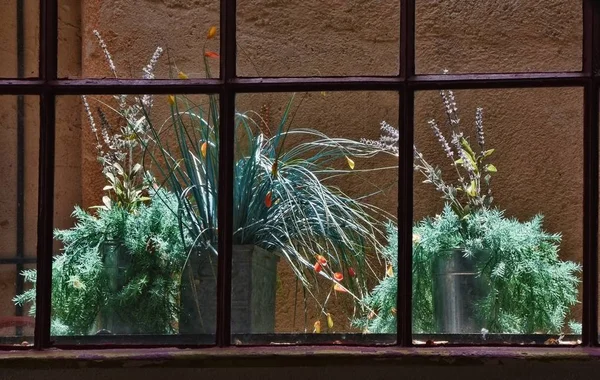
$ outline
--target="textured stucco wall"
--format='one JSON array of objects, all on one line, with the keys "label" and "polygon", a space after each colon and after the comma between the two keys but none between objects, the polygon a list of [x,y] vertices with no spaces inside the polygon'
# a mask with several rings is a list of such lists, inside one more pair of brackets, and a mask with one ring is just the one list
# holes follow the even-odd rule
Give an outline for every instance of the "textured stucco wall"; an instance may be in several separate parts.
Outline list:
[{"label": "textured stucco wall", "polygon": [[[0,141],[2,145],[0,152],[0,177],[4,181],[0,193],[0,258],[15,257],[17,247],[17,96],[0,96]],[[23,100],[24,169],[23,174],[24,196],[24,218],[23,255],[27,257],[35,257],[36,242],[38,159],[39,124],[38,119],[39,111],[38,96],[25,96]],[[16,77],[18,73],[17,62],[17,30],[16,26],[17,0],[1,0],[0,5],[0,21],[4,26],[0,28],[0,77]],[[38,72],[37,58],[38,54],[37,34],[39,33],[38,20],[39,15],[36,0],[24,0],[23,5],[23,19],[25,27],[23,37],[23,77],[35,77]],[[12,265],[0,265],[0,318],[14,315],[15,308],[11,298],[15,296],[16,268]],[[14,327],[0,327],[0,335],[14,334]],[[23,333],[31,335],[33,329],[26,329]]]},{"label": "textured stucco wall", "polygon": [[[63,97],[57,100],[56,185],[55,226],[64,228],[72,225],[69,215],[75,203],[81,203],[81,166],[79,158],[81,139],[79,115],[81,106],[74,102],[65,103]],[[16,256],[17,182],[17,96],[1,96],[0,101],[0,139],[2,146],[0,153],[0,177],[5,183],[0,192],[0,258],[7,258]],[[24,256],[29,257],[36,257],[38,174],[39,128],[39,97],[27,95],[24,99],[24,137],[25,141],[24,162],[24,188],[25,192],[24,215]],[[59,8],[59,60],[61,67],[61,73],[79,74],[81,65],[80,54],[81,49],[80,30],[80,13],[78,0],[61,0]],[[0,21],[3,26],[0,30],[0,77],[17,77],[16,0],[1,0],[0,5]],[[38,74],[38,48],[37,37],[39,33],[39,2],[32,0],[24,0],[24,76],[30,77]],[[0,317],[14,315],[14,305],[11,299],[15,296],[16,278],[16,267],[12,265],[0,265]],[[14,335],[14,328],[2,328],[0,335]],[[31,335],[34,330],[28,329],[24,333]],[[29,264],[27,268],[36,267]]]}]

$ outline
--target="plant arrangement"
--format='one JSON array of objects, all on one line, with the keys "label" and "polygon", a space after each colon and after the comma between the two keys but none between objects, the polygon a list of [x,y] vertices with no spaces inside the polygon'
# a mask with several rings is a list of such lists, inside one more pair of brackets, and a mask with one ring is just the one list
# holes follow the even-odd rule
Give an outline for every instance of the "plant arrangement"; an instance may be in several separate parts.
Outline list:
[{"label": "plant arrangement", "polygon": [[[64,243],[64,250],[53,260],[52,275],[52,318],[51,335],[85,335],[98,332],[104,323],[98,321],[99,315],[104,318],[117,318],[121,325],[119,333],[171,334],[177,331],[177,319],[180,275],[185,256],[184,246],[176,218],[168,208],[177,206],[177,199],[163,190],[158,190],[164,200],[169,200],[170,205],[162,202],[151,202],[139,206],[132,212],[120,206],[99,209],[93,214],[76,206],[73,216],[78,222],[72,229],[55,231],[55,238]],[[111,286],[113,279],[108,270],[105,258],[107,248],[121,250],[128,260],[120,274],[122,285],[116,289]],[[35,303],[35,287],[14,298],[18,304]],[[35,284],[37,270],[27,270],[22,273],[26,280]],[[33,306],[30,314],[36,313]]]},{"label": "plant arrangement", "polygon": [[[77,221],[74,227],[66,230],[56,230],[54,236],[65,245],[61,253],[54,258],[52,270],[52,315],[51,334],[56,335],[85,335],[98,332],[162,334],[178,332],[177,321],[181,272],[185,260],[186,232],[180,229],[177,215],[172,211],[178,208],[178,201],[174,194],[158,187],[148,171],[142,170],[142,165],[136,160],[147,128],[145,117],[152,108],[152,97],[146,95],[130,101],[125,95],[115,96],[120,112],[116,121],[113,114],[107,115],[101,106],[97,108],[95,118],[86,96],[81,97],[96,143],[97,156],[107,183],[103,190],[108,193],[102,198],[102,205],[92,207],[95,212],[76,207],[72,215]],[[162,49],[158,48],[144,70],[144,77],[150,80]],[[14,298],[17,304],[35,303],[35,287]],[[95,32],[106,54],[112,73],[117,76],[113,62],[100,35]],[[37,270],[27,270],[22,273],[26,280],[35,284]],[[35,306],[29,312],[35,314]]]},{"label": "plant arrangement", "polygon": [[[492,206],[490,178],[498,169],[487,161],[494,151],[486,147],[483,126],[483,111],[479,107],[476,112],[475,125],[478,148],[473,147],[461,130],[453,91],[440,91],[447,116],[448,141],[435,120],[430,121],[429,125],[455,170],[457,183],[449,183],[442,178],[441,170],[427,162],[421,152],[414,146],[415,170],[423,174],[425,183],[432,183],[446,201],[443,211],[434,217],[427,217],[413,226],[413,330],[416,334],[440,332],[435,317],[435,287],[434,274],[436,261],[445,258],[451,252],[458,249],[464,258],[474,262],[478,278],[485,283],[489,291],[475,302],[474,309],[484,333],[560,333],[566,331],[565,321],[571,306],[577,303],[580,264],[559,259],[560,235],[545,232],[542,227],[543,215],[538,215],[528,222],[522,222],[505,216],[504,212]],[[395,306],[397,289],[396,279],[384,278],[365,299],[365,303],[376,312],[354,322],[372,332],[394,332],[397,325],[390,311]],[[383,122],[381,140],[367,143],[397,152],[398,130]],[[397,271],[396,245],[397,229],[388,228],[389,243],[384,255]],[[573,333],[581,333],[581,324],[571,321],[567,325]]]},{"label": "plant arrangement", "polygon": [[[216,271],[203,258],[217,256],[219,149],[219,109],[217,96],[206,96],[207,102],[198,102],[194,96],[168,95],[163,104],[169,107],[170,117],[158,120],[152,113],[154,98],[149,95],[131,97],[118,95],[113,106],[100,99],[95,118],[86,96],[83,101],[97,144],[98,155],[107,183],[102,203],[94,215],[77,207],[73,215],[79,222],[72,228],[54,234],[66,246],[53,264],[53,334],[86,334],[94,331],[105,310],[118,316],[118,321],[129,328],[126,333],[181,333],[181,322],[188,298],[187,288],[205,280],[196,276],[200,270]],[[234,165],[233,244],[257,246],[273,257],[283,257],[306,291],[319,306],[329,328],[333,328],[333,318],[326,305],[332,293],[346,294],[358,304],[365,293],[368,274],[374,272],[369,262],[381,248],[380,238],[384,235],[382,219],[390,216],[361,199],[349,196],[330,183],[365,170],[356,167],[355,160],[390,152],[359,141],[329,137],[315,129],[292,128],[292,99],[276,126],[270,126],[255,112],[236,113],[236,159]],[[115,281],[109,270],[103,247],[114,247],[115,243],[127,254]],[[144,71],[144,79],[151,79],[163,49],[158,48]],[[112,58],[99,34],[95,32],[113,75],[118,77]],[[206,73],[210,77],[210,60],[219,55],[206,49],[206,43],[203,48]],[[35,289],[16,297],[15,303],[35,302]],[[318,297],[318,278],[325,278],[329,284],[326,297]],[[35,281],[35,270],[23,273],[29,281]],[[205,268],[192,268],[194,278],[186,278],[191,264]],[[208,31],[207,41],[216,35],[215,27]],[[179,70],[177,77],[184,81],[188,76]],[[190,308],[208,308],[206,304],[197,303]],[[209,299],[216,300],[211,291],[204,289]],[[115,112],[106,115],[105,108]]]},{"label": "plant arrangement", "polygon": [[[235,152],[233,198],[233,245],[253,245],[285,259],[306,291],[318,304],[323,316],[332,318],[326,306],[332,292],[347,293],[358,303],[366,290],[367,276],[373,273],[368,257],[380,250],[384,224],[381,220],[391,217],[365,201],[347,195],[331,183],[347,175],[354,175],[367,171],[356,168],[355,160],[391,153],[360,141],[341,138],[332,138],[314,128],[293,128],[293,97],[286,106],[279,122],[271,126],[256,112],[237,112],[235,116]],[[195,102],[190,96],[172,95],[167,98],[171,114],[168,124],[148,124],[148,139],[145,143],[145,162],[153,167],[162,179],[161,185],[177,195],[181,203],[178,210],[184,228],[195,240],[190,250],[217,257],[217,224],[219,149],[219,121],[217,96],[208,96],[208,105]],[[329,293],[322,304],[314,292],[319,276],[331,281]],[[163,132],[165,128],[173,132],[175,144]],[[208,69],[212,54],[205,53],[205,65]],[[187,78],[186,74],[179,72],[178,78]],[[379,168],[371,170],[386,170],[394,168]]]}]

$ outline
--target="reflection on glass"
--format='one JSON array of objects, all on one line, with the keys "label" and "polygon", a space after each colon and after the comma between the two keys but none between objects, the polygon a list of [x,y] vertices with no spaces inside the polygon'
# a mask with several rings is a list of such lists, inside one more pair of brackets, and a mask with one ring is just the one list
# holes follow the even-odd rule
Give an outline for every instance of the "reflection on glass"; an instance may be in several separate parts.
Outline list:
[{"label": "reflection on glass", "polygon": [[[386,117],[397,121],[396,104],[398,95],[390,93],[311,93],[302,95],[280,94],[240,95],[237,100],[238,116],[236,124],[233,219],[232,338],[235,344],[282,342],[310,343],[339,340],[375,343],[394,341],[395,336],[369,338],[362,333],[370,331],[368,316],[372,313],[389,313],[389,318],[394,318],[395,298],[383,309],[371,300],[369,293],[376,280],[395,276],[387,271],[384,262],[394,261],[396,255],[395,238],[390,236],[390,256],[380,258],[386,246],[388,223],[390,232],[394,231],[397,200],[397,153],[367,139],[377,135],[380,122]],[[360,102],[368,112],[357,113],[356,102]],[[378,333],[385,334],[394,331],[379,328]]]},{"label": "reflection on glass", "polygon": [[0,140],[3,144],[0,153],[0,176],[5,180],[0,193],[0,345],[9,344],[28,345],[33,343],[34,311],[24,300],[24,295],[36,297],[31,291],[31,282],[35,280],[31,269],[36,257],[37,212],[38,149],[39,139],[38,108],[39,98],[34,96],[0,96]]},{"label": "reflection on glass", "polygon": [[0,78],[24,78],[35,77],[38,75],[39,25],[39,2],[30,0],[16,1],[18,0],[5,0],[2,4],[2,15],[0,19],[2,23],[0,27],[0,59],[3,63],[0,66]]},{"label": "reflection on glass", "polygon": [[[59,97],[57,104],[57,135],[55,245],[55,259],[53,264],[52,315],[51,332],[59,343],[178,343],[213,344],[216,325],[216,283],[218,140],[218,108],[215,95],[139,95],[91,96]],[[70,128],[74,124],[82,127]]]},{"label": "reflection on glass", "polygon": [[416,344],[465,343],[483,344],[495,343],[577,344],[581,331],[581,312],[578,300],[581,277],[581,215],[582,151],[582,89],[536,89],[530,90],[447,91],[421,93],[416,97],[415,182],[413,244],[413,322],[414,340]]},{"label": "reflection on glass", "polygon": [[276,2],[267,0],[241,1],[237,5],[238,71],[239,76],[328,76],[351,75],[394,75],[398,74],[400,21],[400,3],[396,1],[383,1],[371,0],[356,2],[333,0],[329,2],[314,0]]},{"label": "reflection on glass", "polygon": [[[218,77],[219,73],[218,59],[220,32],[209,34],[211,27],[219,25],[219,2],[165,1],[124,1],[116,6],[107,6],[91,0],[61,0],[59,11],[59,76],[95,78],[115,76],[102,62],[104,53],[93,32],[97,30],[103,38],[110,52],[115,53],[113,57],[119,78],[137,78],[144,74],[149,57],[160,47],[165,53],[153,72],[153,76],[161,79],[177,77],[178,71],[183,71],[193,78],[202,78],[209,76],[204,67],[203,60],[208,57],[211,62],[211,76]],[[93,25],[93,29],[83,26]]]},{"label": "reflection on glass", "polygon": [[526,0],[504,1],[489,0],[471,1],[440,1],[416,0],[416,70],[418,74],[432,73],[437,74],[444,68],[454,73],[526,72],[559,71],[578,71],[582,69],[582,0],[547,0],[542,4]]}]

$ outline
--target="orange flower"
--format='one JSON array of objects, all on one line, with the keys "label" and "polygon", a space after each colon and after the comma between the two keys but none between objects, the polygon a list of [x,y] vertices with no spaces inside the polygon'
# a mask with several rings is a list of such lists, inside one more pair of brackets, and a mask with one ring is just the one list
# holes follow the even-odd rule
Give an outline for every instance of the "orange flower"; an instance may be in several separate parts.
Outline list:
[{"label": "orange flower", "polygon": [[169,95],[168,98],[168,102],[172,107],[175,103],[175,96],[171,95]]},{"label": "orange flower", "polygon": [[216,26],[211,26],[208,31],[207,35],[207,39],[211,39],[215,37],[217,30]]},{"label": "orange flower", "polygon": [[321,255],[317,255],[317,260],[322,266],[326,266],[327,265],[327,261],[326,258]]},{"label": "orange flower", "polygon": [[212,58],[218,58],[219,56],[219,54],[215,52],[211,51],[206,51],[205,53],[205,57]]},{"label": "orange flower", "polygon": [[343,287],[343,286],[338,283],[335,283],[334,288],[335,291],[342,293],[346,293],[347,291],[347,289]]},{"label": "orange flower", "polygon": [[350,277],[356,277],[356,273],[354,269],[351,267],[348,268],[348,273]]},{"label": "orange flower", "polygon": [[266,196],[264,201],[267,208],[270,208],[272,205],[272,193],[270,190],[266,195]]},{"label": "orange flower", "polygon": [[342,273],[340,272],[335,272],[334,275],[334,279],[337,281],[342,281],[344,277]]},{"label": "orange flower", "polygon": [[314,264],[314,268],[315,272],[319,273],[322,269],[321,263],[317,262]]},{"label": "orange flower", "polygon": [[321,331],[321,324],[319,320],[317,320],[314,324],[314,328],[313,333],[315,333],[319,334]]},{"label": "orange flower", "polygon": [[207,150],[207,142],[204,142],[201,146],[201,153],[203,158],[206,158]]}]

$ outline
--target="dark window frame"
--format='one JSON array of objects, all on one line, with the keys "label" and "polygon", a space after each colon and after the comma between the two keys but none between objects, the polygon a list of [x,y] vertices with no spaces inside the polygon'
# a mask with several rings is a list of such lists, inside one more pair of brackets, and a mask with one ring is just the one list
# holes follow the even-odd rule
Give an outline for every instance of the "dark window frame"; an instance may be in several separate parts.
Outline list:
[{"label": "dark window frame", "polygon": [[[220,99],[221,135],[219,186],[219,256],[216,347],[230,347],[231,236],[232,232],[233,162],[233,136],[235,97],[237,93],[315,91],[394,91],[399,93],[399,115],[400,137],[398,210],[399,262],[402,272],[398,276],[398,312],[397,347],[411,347],[411,309],[413,192],[414,94],[419,90],[563,87],[581,87],[584,91],[584,142],[583,279],[583,323],[582,347],[599,347],[597,322],[598,292],[598,246],[599,134],[598,130],[600,49],[600,1],[582,0],[583,14],[583,55],[581,71],[532,73],[436,75],[415,75],[415,0],[399,0],[401,9],[399,69],[398,76],[378,76],[257,78],[236,76],[236,0],[221,0],[220,43],[220,79],[159,80],[79,79],[58,79],[57,72],[58,0],[40,0],[40,30],[39,79],[0,79],[0,95],[36,95],[40,97],[39,190],[37,252],[37,288],[34,350],[56,347],[50,339],[51,281],[53,230],[55,135],[55,99],[60,95],[143,93],[163,94],[180,93],[218,94]],[[0,346],[0,349],[15,349],[15,346]],[[73,347],[81,349],[94,347],[85,345]]]}]

